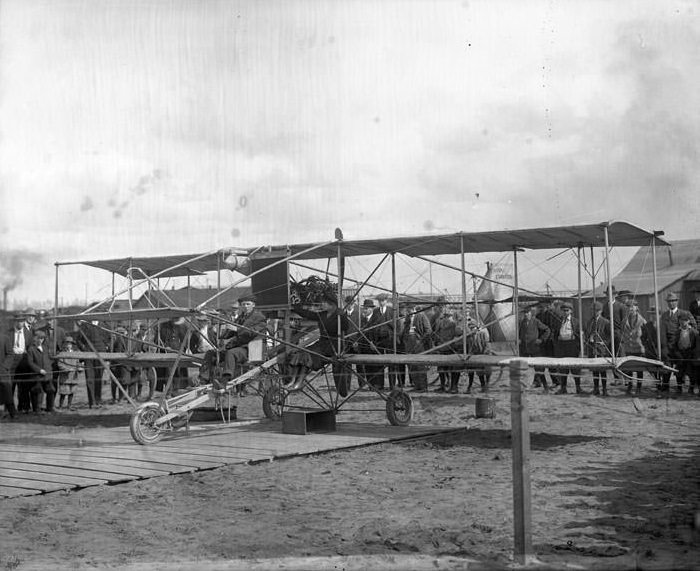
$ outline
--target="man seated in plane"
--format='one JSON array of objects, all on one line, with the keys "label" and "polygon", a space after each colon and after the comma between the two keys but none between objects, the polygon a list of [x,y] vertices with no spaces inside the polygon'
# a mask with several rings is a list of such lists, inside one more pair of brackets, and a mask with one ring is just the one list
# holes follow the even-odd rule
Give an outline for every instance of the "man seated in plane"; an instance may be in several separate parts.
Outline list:
[{"label": "man seated in plane", "polygon": [[[239,298],[240,312],[235,321],[236,330],[231,329],[226,332],[226,337],[219,340],[219,350],[211,350],[206,352],[205,361],[209,374],[215,387],[221,389],[230,380],[240,373],[240,366],[248,361],[248,343],[264,334],[267,328],[266,317],[256,308],[256,299],[252,294]],[[211,374],[216,363],[217,353],[219,358],[223,357],[223,374],[220,381]]]}]

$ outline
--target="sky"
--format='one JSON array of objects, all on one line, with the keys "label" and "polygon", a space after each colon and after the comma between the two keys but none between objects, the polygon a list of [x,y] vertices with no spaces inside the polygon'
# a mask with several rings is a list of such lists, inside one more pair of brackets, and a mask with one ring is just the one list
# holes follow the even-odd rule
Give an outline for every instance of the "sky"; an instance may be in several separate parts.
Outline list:
[{"label": "sky", "polygon": [[[29,303],[53,306],[55,262],[202,252],[228,247],[330,240],[337,226],[348,239],[523,228],[625,220],[649,230],[664,230],[669,241],[698,237],[700,169],[698,159],[700,123],[700,25],[696,1],[409,0],[241,0],[0,0],[0,286],[8,290],[8,307]],[[112,278],[72,267],[61,279],[61,300],[102,297]]]}]

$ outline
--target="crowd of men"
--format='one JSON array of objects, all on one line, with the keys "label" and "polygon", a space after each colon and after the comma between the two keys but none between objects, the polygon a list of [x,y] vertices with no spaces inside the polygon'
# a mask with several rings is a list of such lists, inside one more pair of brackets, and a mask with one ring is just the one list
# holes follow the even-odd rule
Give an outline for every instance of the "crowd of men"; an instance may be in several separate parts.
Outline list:
[{"label": "crowd of men", "polygon": [[[687,383],[687,394],[700,394],[700,346],[697,323],[700,300],[700,288],[696,288],[695,297],[688,310],[678,308],[679,296],[672,292],[665,296],[667,308],[660,313],[657,326],[655,306],[648,309],[646,318],[640,314],[638,303],[628,290],[616,292],[611,314],[609,304],[594,300],[590,307],[590,313],[581,325],[573,311],[573,304],[568,301],[551,299],[543,301],[535,307],[527,307],[519,324],[520,355],[527,357],[582,357],[611,359],[613,355],[617,357],[645,357],[662,361],[676,369],[677,373],[665,372],[653,378],[658,397],[662,398],[670,392],[671,377],[675,375],[677,393],[682,394]],[[573,377],[576,394],[583,394],[581,369],[556,367],[550,370],[549,375],[559,394],[567,394],[569,374]],[[593,395],[607,396],[608,371],[604,368],[592,371]],[[645,372],[638,370],[634,377],[625,378],[628,394],[641,394]],[[549,391],[544,367],[536,367],[534,385],[543,387],[545,392]],[[613,382],[620,382],[620,372],[613,371]]]},{"label": "crowd of men", "polygon": [[[182,317],[152,324],[135,323],[130,334],[121,324],[113,328],[97,322],[83,322],[68,333],[43,311],[28,310],[14,315],[11,330],[0,333],[0,403],[5,406],[5,419],[13,419],[19,414],[39,414],[72,407],[77,386],[84,381],[90,408],[118,402],[127,395],[133,399],[152,399],[156,390],[161,390],[168,371],[134,367],[115,361],[105,376],[104,363],[96,354],[148,351],[176,351],[205,355],[198,379],[221,388],[230,379],[240,374],[248,360],[249,342],[262,337],[267,347],[271,334],[269,320],[258,309],[253,295],[241,298],[213,319],[203,313],[195,319]],[[347,296],[340,305],[334,295],[326,293],[316,309],[292,306],[299,318],[318,327],[320,339],[304,350],[292,350],[288,339],[276,347],[288,377],[288,386],[298,385],[310,370],[318,370],[330,361],[336,389],[342,397],[348,394],[355,378],[360,388],[369,385],[377,389],[411,386],[415,392],[426,392],[433,383],[437,392],[458,393],[461,377],[466,375],[466,393],[471,392],[476,377],[482,391],[488,391],[490,372],[488,368],[467,368],[462,365],[440,365],[434,379],[428,379],[428,365],[357,365],[354,370],[334,359],[340,354],[351,353],[375,354],[462,353],[466,343],[467,354],[492,354],[487,327],[467,309],[466,315],[441,298],[432,304],[405,304],[393,309],[386,293],[358,304],[355,296]],[[629,291],[616,292],[611,314],[609,304],[594,300],[589,314],[580,325],[570,300],[547,299],[524,308],[518,325],[519,355],[526,357],[590,357],[635,356],[659,359],[675,368],[676,392],[700,395],[700,348],[697,325],[700,314],[700,288],[696,288],[694,300],[687,311],[678,307],[678,295],[670,292],[666,297],[667,308],[659,317],[660,355],[657,346],[656,310],[652,307],[644,318]],[[535,367],[534,386],[566,395],[570,375],[573,379],[575,393],[583,394],[581,370],[571,367]],[[608,373],[604,368],[592,372],[592,395],[608,395]],[[670,392],[672,373],[664,373],[654,379],[659,397]],[[642,392],[643,371],[638,371],[635,378],[625,378],[628,395]],[[188,384],[189,371],[183,366],[174,372],[174,388]],[[111,400],[101,396],[105,377],[110,378]],[[94,358],[73,358],[69,353],[79,351],[93,353]],[[618,371],[613,373],[613,383],[620,382]]]}]

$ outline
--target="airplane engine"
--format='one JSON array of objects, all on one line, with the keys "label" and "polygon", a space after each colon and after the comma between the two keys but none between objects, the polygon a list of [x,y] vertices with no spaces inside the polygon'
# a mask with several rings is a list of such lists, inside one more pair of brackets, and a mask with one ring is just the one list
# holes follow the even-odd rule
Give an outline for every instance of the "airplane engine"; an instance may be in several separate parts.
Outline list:
[{"label": "airplane engine", "polygon": [[244,275],[250,274],[251,270],[251,260],[246,256],[231,250],[223,250],[221,253],[223,267],[232,271],[235,271]]}]

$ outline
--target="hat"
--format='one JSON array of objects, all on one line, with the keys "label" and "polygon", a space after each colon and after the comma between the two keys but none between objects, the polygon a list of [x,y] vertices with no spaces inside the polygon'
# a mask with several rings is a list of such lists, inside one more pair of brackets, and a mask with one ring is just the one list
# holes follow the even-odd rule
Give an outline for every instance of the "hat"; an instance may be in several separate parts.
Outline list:
[{"label": "hat", "polygon": [[573,310],[573,306],[571,303],[567,302],[562,302],[561,307],[561,309],[565,309],[567,308],[571,310]]},{"label": "hat", "polygon": [[376,296],[377,301],[387,300],[389,296],[385,293],[381,293]]},{"label": "hat", "polygon": [[13,317],[14,321],[24,321],[25,319],[25,314],[23,313],[15,313]]},{"label": "hat", "polygon": [[36,313],[34,309],[32,308],[27,308],[23,313],[25,317],[32,316],[36,316]]},{"label": "hat", "polygon": [[632,294],[633,293],[629,290],[620,290],[615,294],[617,298],[618,297],[631,296]]},{"label": "hat", "polygon": [[64,344],[69,343],[75,343],[75,341],[73,337],[68,335],[69,336],[66,336],[64,340]]},{"label": "hat", "polygon": [[255,303],[257,301],[256,296],[252,294],[247,294],[249,295],[245,295],[238,298],[238,302],[240,303],[247,302],[251,302]]},{"label": "hat", "polygon": [[343,302],[347,304],[355,301],[355,296],[353,295],[346,295]]},{"label": "hat", "polygon": [[362,307],[365,308],[373,308],[375,307],[374,302],[370,299],[364,299]]},{"label": "hat", "polygon": [[592,306],[595,312],[596,311],[602,311],[603,309],[603,305],[601,302],[597,301],[595,301]]},{"label": "hat", "polygon": [[51,328],[51,324],[48,320],[44,319],[37,321],[33,328],[35,330],[46,330]]},{"label": "hat", "polygon": [[678,297],[675,293],[671,292],[669,292],[666,297],[666,301],[678,301],[679,298]]}]

